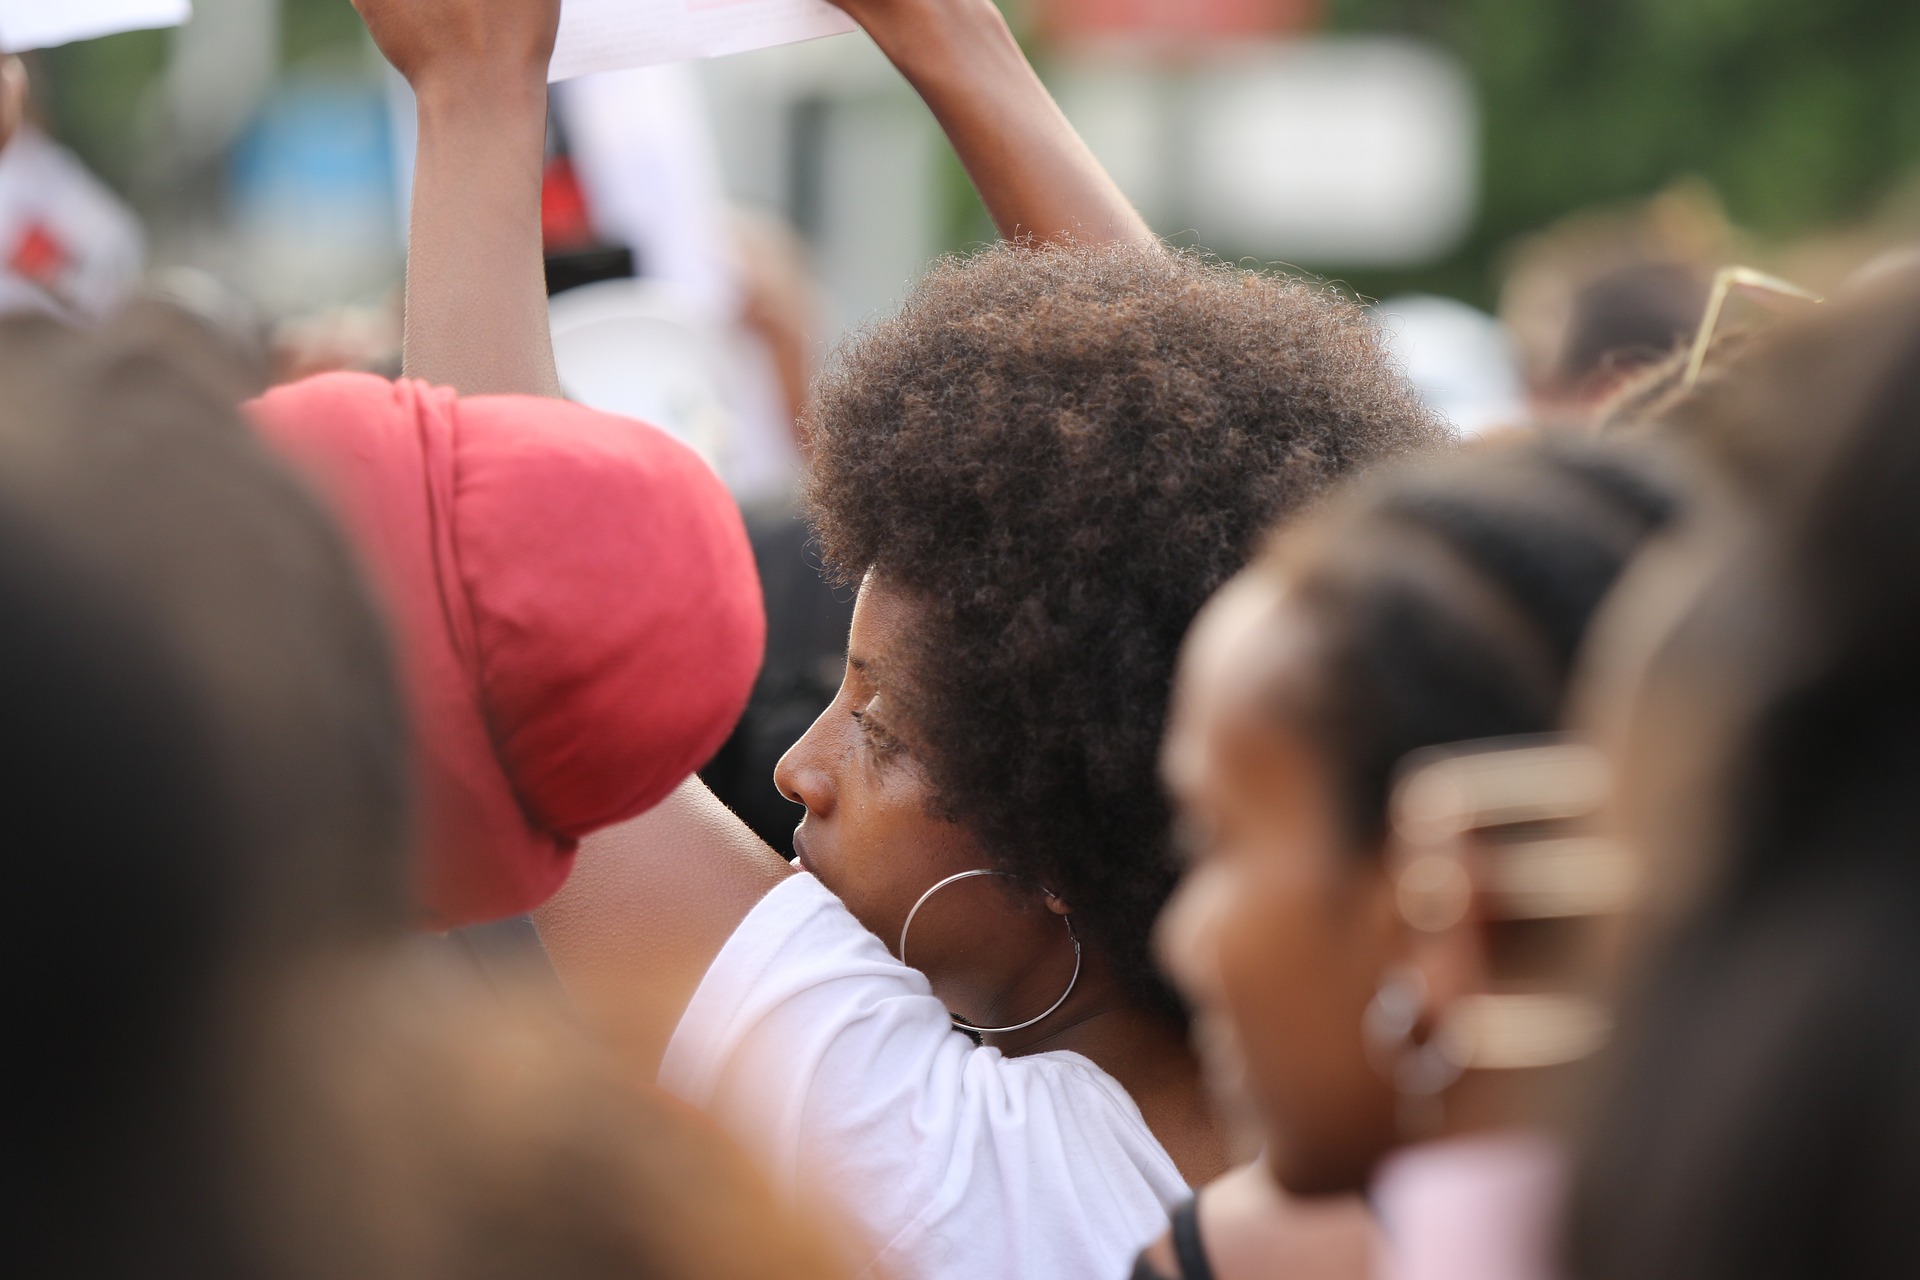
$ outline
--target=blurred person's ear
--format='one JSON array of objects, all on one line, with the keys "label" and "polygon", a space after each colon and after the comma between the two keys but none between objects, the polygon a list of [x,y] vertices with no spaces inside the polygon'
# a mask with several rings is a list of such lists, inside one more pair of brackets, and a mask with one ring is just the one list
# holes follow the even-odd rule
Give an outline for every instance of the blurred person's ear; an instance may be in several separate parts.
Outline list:
[{"label": "blurred person's ear", "polygon": [[1580,1063],[1602,1046],[1610,1029],[1611,927],[1636,892],[1634,870],[1618,845],[1593,833],[1590,821],[1606,797],[1610,778],[1602,756],[1583,744],[1550,736],[1497,740],[1423,753],[1410,761],[1395,792],[1388,862],[1398,915],[1408,933],[1409,985],[1423,1000],[1417,1066],[1445,1101],[1444,1121],[1450,1131],[1537,1124],[1544,1119],[1539,1081],[1545,1070]]},{"label": "blurred person's ear", "polygon": [[28,84],[28,79],[24,63],[16,56],[0,56],[0,148],[6,146],[24,119]]}]

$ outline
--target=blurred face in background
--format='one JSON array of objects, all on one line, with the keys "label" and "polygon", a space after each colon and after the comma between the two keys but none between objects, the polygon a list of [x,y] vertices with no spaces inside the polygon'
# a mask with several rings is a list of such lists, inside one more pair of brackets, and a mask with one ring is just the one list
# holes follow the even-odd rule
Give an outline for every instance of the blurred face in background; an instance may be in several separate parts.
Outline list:
[{"label": "blurred face in background", "polygon": [[1365,1009],[1396,960],[1398,930],[1390,886],[1376,851],[1356,849],[1345,827],[1335,778],[1312,741],[1289,727],[1288,707],[1303,706],[1316,674],[1311,627],[1268,580],[1244,574],[1208,605],[1188,640],[1176,686],[1162,769],[1179,811],[1190,868],[1160,923],[1161,953],[1177,984],[1205,1018],[1224,1021],[1239,1052],[1248,1100],[1261,1123],[1269,1167],[1282,1187],[1300,1195],[1358,1190],[1396,1138],[1395,1095],[1368,1061],[1361,1029]]}]

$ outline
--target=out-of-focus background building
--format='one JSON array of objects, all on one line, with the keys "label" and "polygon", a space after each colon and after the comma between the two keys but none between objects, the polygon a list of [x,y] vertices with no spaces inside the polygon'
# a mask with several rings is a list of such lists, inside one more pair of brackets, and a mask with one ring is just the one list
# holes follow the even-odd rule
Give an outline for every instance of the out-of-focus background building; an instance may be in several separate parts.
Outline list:
[{"label": "out-of-focus background building", "polygon": [[[1618,331],[1660,345],[1665,315],[1688,310],[1702,273],[1740,256],[1823,289],[1920,224],[1920,8],[1894,0],[1074,0],[1010,0],[1009,16],[1071,116],[1157,229],[1230,258],[1325,274],[1372,298],[1416,375],[1465,427],[1590,397],[1608,370],[1582,367],[1573,347]],[[548,242],[566,257],[555,287],[630,273],[665,287],[571,303],[562,348],[584,394],[682,425],[750,493],[776,490],[792,457],[779,423],[822,344],[891,305],[932,255],[987,239],[992,229],[926,113],[863,36],[842,36],[655,73],[591,79],[562,88]],[[402,258],[408,108],[345,0],[200,0],[187,27],[75,43],[32,58],[43,124],[141,215],[150,270],[223,286],[291,341],[291,372],[394,342],[393,299]],[[638,339],[669,352],[688,325],[742,351],[754,374],[705,376],[676,354],[630,376],[598,356]],[[756,306],[763,324],[742,342],[725,333]],[[740,232],[734,208],[756,211],[758,232]],[[740,446],[732,422],[759,419]]]},{"label": "out-of-focus background building", "polygon": [[[1024,0],[1012,17],[1075,117],[1161,228],[1230,255],[1282,260],[1341,276],[1376,297],[1415,288],[1493,305],[1503,256],[1517,238],[1575,209],[1650,196],[1682,177],[1699,178],[1723,203],[1732,223],[1772,243],[1907,212],[1920,141],[1920,11],[1897,0],[1167,0]],[[281,311],[363,296],[397,269],[382,70],[345,0],[198,0],[194,21],[179,31],[130,34],[49,51],[35,59],[39,98],[55,132],[152,221],[154,260],[209,266]],[[706,63],[698,68],[729,194],[784,215],[811,244],[839,326],[886,302],[931,250],[962,247],[986,229],[928,121],[860,37]],[[1343,199],[1425,196],[1425,201],[1337,217]]]},{"label": "out-of-focus background building", "polygon": [[[1588,413],[1626,377],[1692,334],[1714,269],[1740,260],[1825,293],[1874,256],[1920,240],[1920,4],[1890,0],[1006,0],[1009,19],[1074,121],[1159,232],[1233,260],[1325,277],[1367,299],[1416,383],[1465,433]],[[716,768],[734,768],[771,807],[760,829],[775,841],[790,818],[764,782],[773,760],[832,692],[846,604],[817,592],[788,502],[803,446],[795,422],[810,370],[838,335],[893,306],[932,257],[989,239],[993,230],[930,117],[864,36],[851,35],[699,63],[590,77],[557,86],[545,215],[557,356],[570,395],[666,425],[707,455],[746,505],[773,607],[784,574],[796,582],[753,713]],[[0,281],[84,317],[142,279],[263,338],[284,377],[335,366],[396,367],[412,108],[346,0],[197,0],[187,26],[75,43],[29,57],[40,135],[0,156]],[[9,185],[70,191],[70,229],[8,216]]]}]

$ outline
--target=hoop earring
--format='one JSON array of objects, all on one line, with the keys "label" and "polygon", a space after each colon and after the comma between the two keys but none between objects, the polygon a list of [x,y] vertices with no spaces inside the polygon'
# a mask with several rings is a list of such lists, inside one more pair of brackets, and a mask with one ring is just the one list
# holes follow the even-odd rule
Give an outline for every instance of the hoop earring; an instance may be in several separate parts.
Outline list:
[{"label": "hoop earring", "polygon": [[[1062,1007],[1075,989],[1082,965],[1082,947],[1069,915],[1064,918],[1074,950],[1074,969],[1067,988],[1057,1000],[1043,1012],[1032,1019],[1006,1027],[984,1027],[973,1024],[954,1014],[948,1014],[955,1028],[979,1034],[1005,1034],[1030,1028],[1045,1020]],[[901,963],[907,963],[907,938],[912,923],[920,909],[940,890],[960,881],[983,876],[1002,876],[1019,879],[1011,873],[994,869],[975,869],[954,874],[936,883],[923,893],[908,914],[901,930],[898,951]]]},{"label": "hoop earring", "polygon": [[1427,985],[1417,970],[1402,967],[1386,975],[1362,1015],[1362,1034],[1366,1052],[1376,1071],[1395,1089],[1399,1099],[1399,1122],[1405,1137],[1434,1132],[1444,1120],[1442,1093],[1463,1075],[1464,1065],[1452,1058],[1437,1035],[1418,1045],[1411,1038],[1428,1001]]}]

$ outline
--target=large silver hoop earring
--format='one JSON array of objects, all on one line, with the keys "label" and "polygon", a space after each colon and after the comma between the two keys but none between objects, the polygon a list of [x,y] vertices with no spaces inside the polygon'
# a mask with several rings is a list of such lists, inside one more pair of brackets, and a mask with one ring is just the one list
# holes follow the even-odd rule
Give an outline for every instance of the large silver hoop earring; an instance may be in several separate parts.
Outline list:
[{"label": "large silver hoop earring", "polygon": [[[1004,1034],[1031,1028],[1057,1012],[1066,1002],[1076,987],[1082,964],[1082,948],[1069,914],[1063,917],[1074,949],[1074,969],[1067,987],[1058,999],[1043,1012],[1032,1019],[1007,1027],[986,1027],[975,1025],[950,1012],[950,1019],[956,1028],[978,1034]],[[976,877],[1001,876],[1019,879],[1013,873],[992,869],[975,869],[954,874],[936,883],[923,893],[908,914],[901,930],[898,953],[902,963],[907,963],[907,938],[912,923],[920,909],[940,890],[958,882]]]}]

